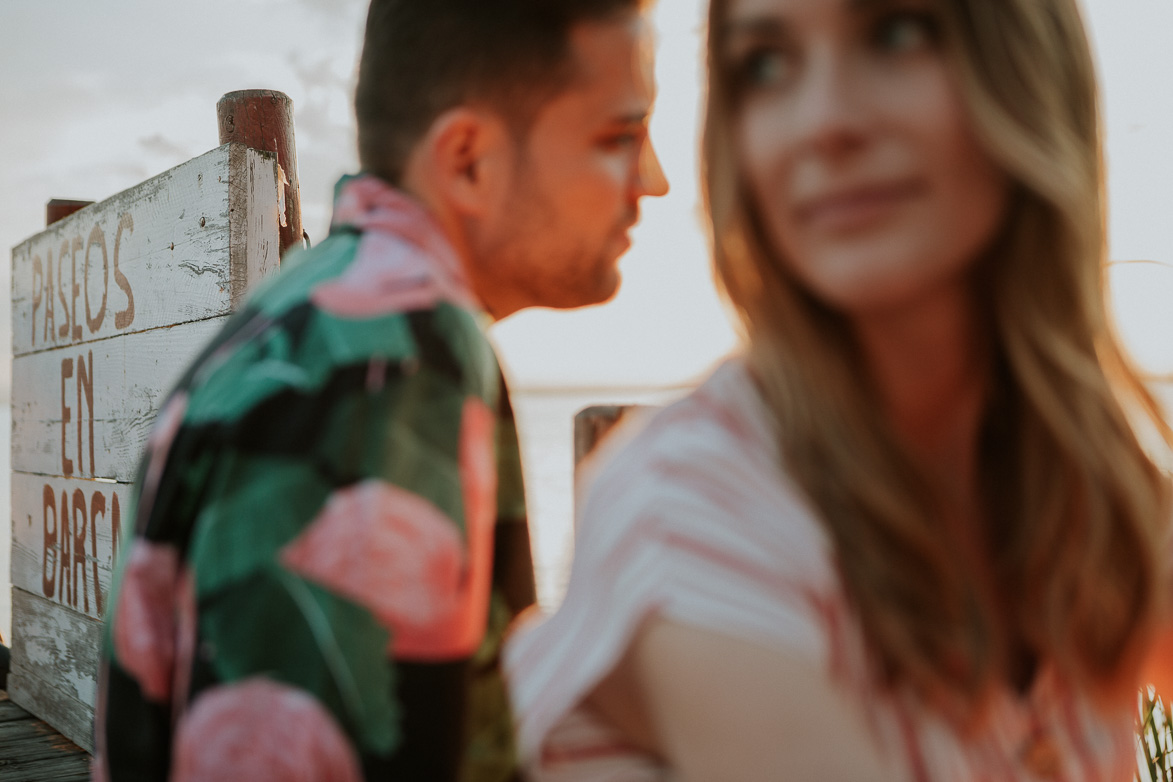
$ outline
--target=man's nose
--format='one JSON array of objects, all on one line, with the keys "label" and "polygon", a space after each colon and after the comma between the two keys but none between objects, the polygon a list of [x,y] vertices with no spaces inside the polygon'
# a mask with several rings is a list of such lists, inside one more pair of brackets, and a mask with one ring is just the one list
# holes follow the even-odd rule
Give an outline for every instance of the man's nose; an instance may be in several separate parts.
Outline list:
[{"label": "man's nose", "polygon": [[637,188],[638,196],[648,195],[655,197],[662,197],[668,193],[670,186],[650,139],[647,140],[641,151],[638,163],[638,181]]}]

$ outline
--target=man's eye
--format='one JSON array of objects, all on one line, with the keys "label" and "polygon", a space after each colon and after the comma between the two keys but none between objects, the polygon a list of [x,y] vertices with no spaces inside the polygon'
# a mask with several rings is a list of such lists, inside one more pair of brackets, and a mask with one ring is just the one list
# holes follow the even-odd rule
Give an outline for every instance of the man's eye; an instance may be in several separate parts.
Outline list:
[{"label": "man's eye", "polygon": [[629,131],[605,136],[601,141],[601,146],[608,149],[619,149],[631,147],[639,144],[642,139],[642,134],[635,131]]},{"label": "man's eye", "polygon": [[936,20],[931,14],[924,12],[900,11],[883,16],[875,23],[871,38],[877,49],[886,53],[896,54],[916,52],[935,47],[939,39],[939,28]]}]

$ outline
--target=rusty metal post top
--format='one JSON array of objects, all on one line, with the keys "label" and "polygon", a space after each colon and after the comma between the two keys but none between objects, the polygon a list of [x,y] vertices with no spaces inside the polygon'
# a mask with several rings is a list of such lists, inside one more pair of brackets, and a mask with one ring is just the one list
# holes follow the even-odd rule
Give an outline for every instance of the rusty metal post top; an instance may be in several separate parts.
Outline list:
[{"label": "rusty metal post top", "polygon": [[283,178],[285,213],[281,222],[281,253],[300,243],[303,235],[300,206],[300,197],[294,127],[293,101],[285,94],[276,90],[252,89],[230,92],[222,96],[216,105],[220,145],[235,142],[257,150],[275,154]]},{"label": "rusty metal post top", "polygon": [[238,140],[262,151],[277,152],[274,139],[266,138],[262,141],[263,134],[258,134],[259,129],[268,125],[269,135],[274,133],[293,136],[293,101],[285,94],[276,90],[253,89],[229,92],[222,96],[216,105],[219,128],[220,144]]},{"label": "rusty metal post top", "polygon": [[54,198],[47,202],[46,207],[46,226],[49,226],[81,209],[94,203],[95,202],[90,200],[60,199]]},{"label": "rusty metal post top", "polygon": [[247,98],[262,98],[267,97],[290,102],[290,98],[284,93],[280,91],[267,89],[247,89],[232,91],[227,93],[222,96],[219,102]]},{"label": "rusty metal post top", "polygon": [[292,109],[292,99],[284,93],[276,90],[258,89],[252,89],[227,92],[217,102],[217,111],[222,112],[226,109],[230,111],[234,108],[246,107],[258,103],[269,102],[278,107]]}]

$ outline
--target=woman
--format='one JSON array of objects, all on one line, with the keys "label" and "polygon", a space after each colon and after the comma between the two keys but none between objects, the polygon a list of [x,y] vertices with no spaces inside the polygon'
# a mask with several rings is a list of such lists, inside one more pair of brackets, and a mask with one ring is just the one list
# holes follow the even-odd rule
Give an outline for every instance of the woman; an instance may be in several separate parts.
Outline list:
[{"label": "woman", "polygon": [[1142,658],[1163,616],[1164,550],[1170,499],[1167,479],[1139,446],[1133,424],[1152,425],[1168,444],[1173,437],[1115,341],[1105,312],[1103,175],[1093,66],[1075,0],[712,0],[709,30],[709,95],[704,154],[717,277],[744,326],[747,347],[689,397],[658,415],[603,471],[585,500],[572,580],[562,609],[547,622],[522,629],[507,657],[526,760],[536,778],[1079,780],[1131,779],[1136,770],[1131,715]]}]

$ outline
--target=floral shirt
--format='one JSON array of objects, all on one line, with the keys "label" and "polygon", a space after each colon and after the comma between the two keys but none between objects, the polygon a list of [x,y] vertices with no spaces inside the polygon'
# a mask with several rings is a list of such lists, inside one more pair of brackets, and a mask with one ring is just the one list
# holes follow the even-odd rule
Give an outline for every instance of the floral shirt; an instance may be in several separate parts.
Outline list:
[{"label": "floral shirt", "polygon": [[330,236],[314,249],[296,256],[234,316],[189,370],[161,409],[138,476],[134,536],[124,549],[106,623],[96,723],[96,780],[503,780],[515,777],[512,727],[496,660],[504,627],[534,596],[516,432],[496,359],[481,330],[485,318],[453,250],[423,208],[372,176],[341,181]]}]

